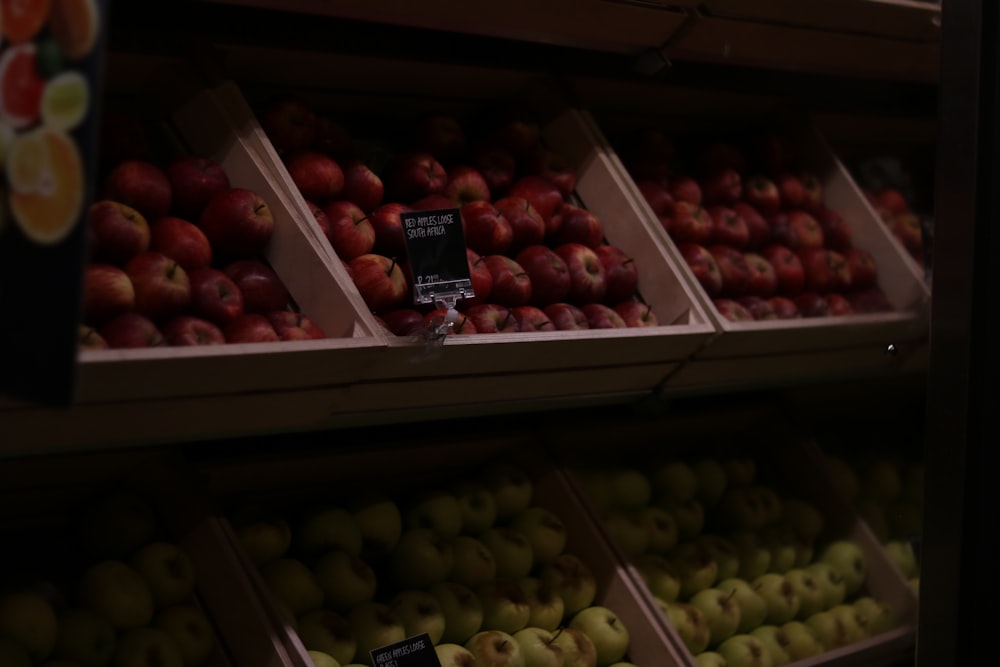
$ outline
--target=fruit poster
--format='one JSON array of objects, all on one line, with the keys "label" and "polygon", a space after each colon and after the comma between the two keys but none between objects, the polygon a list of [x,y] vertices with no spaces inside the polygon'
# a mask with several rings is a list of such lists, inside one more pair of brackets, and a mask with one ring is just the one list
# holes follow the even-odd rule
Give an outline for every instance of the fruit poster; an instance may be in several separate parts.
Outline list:
[{"label": "fruit poster", "polygon": [[107,11],[107,0],[0,0],[0,205],[0,369],[0,396],[60,406],[73,401],[82,269],[85,258],[86,231],[83,224],[95,179],[96,126]]}]

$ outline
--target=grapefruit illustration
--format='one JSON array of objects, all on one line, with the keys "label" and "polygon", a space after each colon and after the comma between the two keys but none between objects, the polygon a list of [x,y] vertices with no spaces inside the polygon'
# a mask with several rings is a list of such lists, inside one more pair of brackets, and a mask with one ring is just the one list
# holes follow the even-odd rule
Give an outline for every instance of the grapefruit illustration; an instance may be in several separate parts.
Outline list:
[{"label": "grapefruit illustration", "polygon": [[[64,132],[43,126],[17,138],[8,157],[8,180],[10,187],[9,200],[14,221],[29,239],[40,244],[55,244],[67,236],[80,217],[84,200],[85,177],[82,157],[74,139]],[[18,146],[23,141],[31,142],[23,146]],[[31,155],[31,151],[37,151],[40,155]]]},{"label": "grapefruit illustration", "polygon": [[38,34],[49,18],[50,8],[50,0],[0,0],[0,14],[2,14],[2,34],[11,42],[16,44],[26,42],[34,38]]},{"label": "grapefruit illustration", "polygon": [[36,122],[39,116],[41,99],[45,84],[44,80],[40,77],[36,67],[36,46],[32,43],[13,45],[0,55],[0,117],[16,130],[28,127]]}]

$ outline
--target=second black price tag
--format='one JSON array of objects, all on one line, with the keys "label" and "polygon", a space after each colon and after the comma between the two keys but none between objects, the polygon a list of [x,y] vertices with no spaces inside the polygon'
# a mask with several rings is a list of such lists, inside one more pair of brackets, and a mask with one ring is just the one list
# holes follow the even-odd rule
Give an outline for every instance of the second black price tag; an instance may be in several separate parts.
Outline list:
[{"label": "second black price tag", "polygon": [[413,278],[414,300],[419,303],[433,303],[443,295],[454,295],[461,299],[473,296],[460,210],[459,208],[416,211],[400,214]]}]

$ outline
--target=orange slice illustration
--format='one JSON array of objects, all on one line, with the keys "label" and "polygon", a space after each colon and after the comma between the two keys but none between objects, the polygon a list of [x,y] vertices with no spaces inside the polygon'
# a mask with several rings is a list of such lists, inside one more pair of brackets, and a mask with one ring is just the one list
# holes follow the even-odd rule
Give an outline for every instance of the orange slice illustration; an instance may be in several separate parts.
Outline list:
[{"label": "orange slice illustration", "polygon": [[38,34],[49,18],[50,6],[50,0],[0,0],[0,13],[2,13],[2,33],[10,41],[14,43],[26,42],[32,39]]},{"label": "orange slice illustration", "polygon": [[82,59],[91,52],[97,40],[100,22],[99,12],[95,0],[53,0],[49,27],[54,38],[68,59]]},{"label": "orange slice illustration", "polygon": [[42,127],[18,137],[7,156],[7,171],[10,188],[9,199],[14,220],[28,238],[40,244],[55,244],[67,236],[80,216],[83,207],[85,176],[82,158],[78,147],[72,138],[64,132]]}]

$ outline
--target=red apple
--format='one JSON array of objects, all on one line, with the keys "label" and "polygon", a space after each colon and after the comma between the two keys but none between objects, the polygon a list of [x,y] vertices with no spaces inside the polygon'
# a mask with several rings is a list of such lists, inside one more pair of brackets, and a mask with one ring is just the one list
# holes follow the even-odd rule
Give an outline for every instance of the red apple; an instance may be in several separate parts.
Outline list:
[{"label": "red apple", "polygon": [[330,231],[328,238],[337,255],[348,262],[355,257],[372,252],[376,241],[374,227],[366,214],[356,203],[343,199],[335,199],[327,202],[323,207],[323,211],[329,223]]},{"label": "red apple", "polygon": [[730,206],[741,199],[743,188],[740,173],[731,167],[726,167],[711,173],[701,181],[702,201],[707,204],[719,204]]},{"label": "red apple", "polygon": [[152,320],[135,311],[117,315],[100,327],[99,333],[111,349],[126,348],[158,347],[166,345],[166,341],[162,333]]},{"label": "red apple", "polygon": [[844,218],[836,211],[827,207],[821,207],[816,213],[816,218],[820,225],[823,233],[824,243],[829,248],[843,252],[852,247],[853,240],[850,226]]},{"label": "red apple", "polygon": [[211,267],[206,267],[192,271],[189,275],[191,287],[191,312],[198,317],[208,320],[218,325],[223,326],[244,312],[244,301],[242,292],[236,282],[221,270]]},{"label": "red apple", "polygon": [[800,178],[794,174],[789,172],[783,172],[776,177],[776,181],[782,206],[785,210],[799,209],[803,208],[805,204],[805,189]]},{"label": "red apple", "polygon": [[748,295],[739,298],[738,302],[750,312],[754,320],[766,320],[779,319],[775,310],[774,305],[769,298],[755,295]]},{"label": "red apple", "polygon": [[331,230],[329,220],[322,208],[313,202],[308,200],[304,200],[306,205],[315,220],[316,224],[323,236],[329,241],[329,237]]},{"label": "red apple", "polygon": [[375,235],[375,244],[373,249],[376,253],[391,257],[401,257],[406,254],[405,235],[400,217],[402,213],[412,212],[413,210],[410,206],[396,202],[390,202],[382,204],[373,210],[369,216]]},{"label": "red apple", "polygon": [[513,238],[513,231],[506,217],[490,201],[474,201],[463,205],[460,209],[466,245],[482,255],[502,254],[507,252],[511,246]]},{"label": "red apple", "polygon": [[560,192],[564,199],[570,197],[576,185],[576,169],[565,156],[547,147],[538,146],[533,153],[526,168],[526,173],[539,175],[553,184]]},{"label": "red apple", "polygon": [[266,316],[277,334],[280,340],[300,340],[321,339],[326,337],[321,328],[307,316],[296,311],[286,309],[269,312]]},{"label": "red apple", "polygon": [[148,222],[142,214],[132,207],[112,200],[99,200],[88,207],[88,228],[91,259],[121,266],[134,256],[149,249],[151,235]]},{"label": "red apple", "polygon": [[282,155],[314,146],[317,136],[317,118],[311,106],[295,95],[281,95],[267,100],[258,113],[259,122],[276,151]]},{"label": "red apple", "polygon": [[341,198],[351,201],[367,213],[370,213],[382,203],[384,195],[384,185],[382,180],[370,167],[360,160],[354,159],[346,162],[343,167],[344,181]]},{"label": "red apple", "polygon": [[773,215],[781,209],[782,202],[777,185],[770,179],[762,175],[756,175],[746,181],[744,189],[744,198],[747,204],[752,206],[765,216]]},{"label": "red apple", "polygon": [[287,308],[291,299],[286,287],[281,279],[273,269],[262,261],[254,259],[244,259],[231,262],[224,267],[223,271],[236,285],[243,298],[243,307],[245,312],[263,314]]},{"label": "red apple", "polygon": [[875,260],[871,253],[866,250],[856,247],[847,250],[844,254],[847,263],[851,278],[851,289],[867,289],[873,287],[877,284],[877,268]]},{"label": "red apple", "polygon": [[835,251],[824,248],[809,248],[799,251],[799,256],[805,272],[805,287],[809,291],[824,293],[846,289],[850,284],[850,275],[848,266],[844,256]]},{"label": "red apple", "polygon": [[539,175],[526,175],[519,177],[511,186],[507,194],[520,197],[530,202],[546,223],[546,237],[553,237],[557,229],[551,219],[563,204],[565,200],[559,189],[549,181]]},{"label": "red apple", "polygon": [[677,245],[682,257],[701,286],[711,298],[721,294],[723,283],[722,275],[714,256],[705,247],[694,243],[684,242]]},{"label": "red apple", "polygon": [[345,178],[342,168],[335,160],[325,153],[312,149],[304,149],[290,153],[284,159],[285,166],[291,179],[305,199],[321,203],[340,196],[344,186]]},{"label": "red apple", "polygon": [[485,258],[471,249],[467,248],[466,252],[471,284],[474,295],[459,302],[459,308],[463,309],[469,306],[488,302],[492,293],[493,283],[492,274],[485,262]]},{"label": "red apple", "polygon": [[162,332],[168,344],[174,346],[213,345],[226,343],[225,337],[221,329],[211,322],[191,315],[178,315],[168,320],[163,324]]},{"label": "red apple", "polygon": [[875,196],[875,206],[884,209],[890,216],[902,215],[911,211],[905,198],[900,191],[894,188],[882,188]]},{"label": "red apple", "polygon": [[447,174],[444,167],[432,154],[425,152],[399,154],[390,162],[385,179],[386,189],[390,197],[403,202],[410,203],[431,194],[441,194],[447,182]]},{"label": "red apple", "polygon": [[545,236],[545,221],[529,201],[521,197],[507,196],[494,201],[494,205],[509,223],[512,233],[512,239],[509,252],[515,253],[528,246],[543,243]]},{"label": "red apple", "polygon": [[175,260],[188,272],[211,265],[212,259],[212,246],[207,236],[197,225],[184,219],[171,216],[165,216],[154,221],[150,227],[150,249],[160,252]]},{"label": "red apple", "polygon": [[397,336],[407,336],[416,335],[425,325],[425,314],[414,308],[403,307],[386,311],[381,317],[382,321],[390,332]]},{"label": "red apple", "polygon": [[806,318],[819,317],[826,317],[829,313],[827,302],[823,295],[815,292],[807,291],[796,295],[793,299],[801,315]]},{"label": "red apple", "polygon": [[775,295],[769,298],[768,301],[778,319],[792,319],[802,317],[797,306],[793,300],[787,297]]},{"label": "red apple", "polygon": [[509,307],[493,303],[475,305],[464,312],[472,323],[477,333],[515,333],[519,331],[517,320]]},{"label": "red apple", "polygon": [[456,207],[472,201],[491,201],[491,193],[485,177],[473,166],[465,164],[460,164],[447,169],[447,182],[443,190],[443,195],[449,199]]},{"label": "red apple", "polygon": [[803,173],[800,177],[803,190],[803,200],[802,207],[809,212],[816,213],[824,207],[824,201],[825,197],[823,184],[815,174],[809,173]]},{"label": "red apple", "polygon": [[134,256],[124,267],[134,287],[136,311],[155,321],[160,321],[181,313],[189,307],[191,298],[191,286],[186,272],[176,261],[159,252],[147,251]]},{"label": "red apple", "polygon": [[555,252],[566,264],[570,278],[570,289],[566,299],[575,304],[597,303],[602,301],[606,293],[607,285],[606,273],[603,264],[595,251],[591,248],[580,243],[565,243],[554,248]]},{"label": "red apple", "polygon": [[639,191],[653,212],[657,217],[664,216],[670,216],[673,212],[675,201],[673,197],[668,190],[659,183],[649,179],[638,181],[636,185]]},{"label": "red apple", "polygon": [[696,207],[700,206],[702,202],[702,194],[701,187],[697,181],[692,177],[688,175],[679,175],[671,179],[669,187],[669,191],[676,202],[686,202]]},{"label": "red apple", "polygon": [[743,218],[748,228],[748,242],[747,247],[751,249],[757,249],[762,247],[770,241],[771,235],[771,229],[770,225],[764,216],[750,204],[745,202],[737,202],[732,208],[736,214]]},{"label": "red apple", "polygon": [[568,243],[578,243],[594,249],[603,244],[604,240],[604,232],[603,227],[599,219],[587,209],[565,202],[553,216],[561,219],[557,222],[552,222],[557,229],[554,235],[550,237],[553,245],[560,245]]},{"label": "red apple", "polygon": [[[493,284],[490,299],[493,304],[502,306],[511,307],[528,304],[532,299],[533,286],[530,276],[523,266],[513,258],[503,255],[485,255],[485,263],[492,276]],[[481,329],[477,323],[477,331]]]},{"label": "red apple", "polygon": [[355,154],[353,140],[346,128],[329,115],[316,115],[316,137],[311,147],[330,155],[339,164],[341,160],[351,160]]},{"label": "red apple", "polygon": [[518,323],[518,329],[520,332],[543,331],[556,331],[556,327],[542,309],[535,306],[528,305],[513,307],[510,311]]},{"label": "red apple", "polygon": [[557,330],[563,331],[572,330],[581,330],[590,328],[586,315],[579,307],[565,302],[561,302],[548,305],[543,308],[544,311]]},{"label": "red apple", "polygon": [[[474,324],[470,318],[464,313],[459,313],[451,326],[445,329],[446,335],[468,335],[478,333]],[[440,326],[446,321],[447,315],[447,309],[440,308],[428,312],[424,317],[418,328],[412,333],[416,333],[420,328],[433,330]]]},{"label": "red apple", "polygon": [[742,251],[726,245],[715,244],[706,247],[715,259],[722,277],[722,287],[721,294],[731,297],[737,297],[746,293],[749,288],[750,270]]},{"label": "red apple", "polygon": [[742,322],[754,320],[753,314],[744,306],[739,301],[729,298],[715,298],[713,303],[718,312],[727,320],[733,322]]},{"label": "red apple", "polygon": [[638,289],[638,271],[634,260],[620,247],[608,244],[602,244],[595,250],[605,269],[607,287],[605,295],[605,303],[616,303],[629,300],[635,296]]},{"label": "red apple", "polygon": [[431,154],[436,160],[445,165],[451,165],[465,155],[467,145],[465,133],[462,125],[458,118],[452,115],[443,113],[438,113],[425,116],[419,119],[412,128],[410,138],[410,146],[414,151]]},{"label": "red apple", "polygon": [[803,290],[805,285],[805,274],[803,266],[798,256],[789,247],[778,244],[771,244],[762,249],[760,254],[771,263],[774,268],[778,283],[778,294],[785,296],[794,296]]},{"label": "red apple", "polygon": [[923,231],[919,217],[912,213],[894,214],[886,220],[886,224],[892,233],[912,256],[922,263],[923,259]]},{"label": "red apple", "polygon": [[497,145],[483,145],[476,149],[472,158],[472,163],[484,177],[491,193],[494,197],[501,196],[508,191],[515,178],[517,169],[516,157],[507,149]]},{"label": "red apple", "polygon": [[537,122],[529,118],[515,116],[502,119],[496,122],[490,134],[490,141],[505,148],[518,157],[526,156],[539,145],[541,134],[541,128]]},{"label": "red apple", "polygon": [[564,300],[569,293],[571,285],[569,269],[564,260],[552,249],[545,245],[538,243],[524,248],[515,256],[515,260],[528,274],[531,286],[531,301],[534,305],[543,307],[549,304]]},{"label": "red apple", "polygon": [[164,172],[169,182],[172,194],[172,209],[177,215],[189,219],[196,219],[210,198],[219,192],[227,190],[231,187],[230,180],[223,166],[211,158],[194,154],[183,154],[169,161],[164,168]]},{"label": "red apple", "polygon": [[128,205],[138,211],[148,220],[154,220],[168,214],[171,208],[172,194],[170,183],[164,171],[153,162],[141,160],[127,160],[116,164],[105,177],[102,198],[109,199]]},{"label": "red apple", "polygon": [[824,244],[824,240],[822,228],[814,217],[805,211],[800,209],[780,212],[770,218],[772,240],[777,243],[788,247],[794,250],[800,250],[806,248],[821,248]]},{"label": "red apple", "polygon": [[356,286],[369,309],[377,315],[399,307],[406,301],[409,294],[409,287],[404,273],[396,260],[379,254],[371,253],[354,258],[349,262]]},{"label": "red apple", "polygon": [[649,305],[637,300],[630,300],[616,303],[613,308],[622,318],[625,323],[628,327],[641,327],[658,326],[659,322]]},{"label": "red apple", "polygon": [[741,249],[749,246],[749,228],[745,220],[730,207],[718,204],[709,207],[707,211],[713,223],[712,231],[708,243],[713,244],[722,244]]},{"label": "red apple", "polygon": [[854,308],[848,299],[840,293],[830,293],[825,296],[827,303],[827,308],[829,316],[837,316],[850,315],[854,313]]},{"label": "red apple", "polygon": [[130,311],[135,307],[135,291],[130,279],[124,270],[114,265],[101,263],[88,263],[84,269],[82,299],[83,321],[89,324],[98,325],[119,314]]},{"label": "red apple", "polygon": [[267,202],[254,190],[239,187],[235,187],[213,196],[206,205],[201,214],[197,223],[208,238],[215,253],[231,259],[250,257],[261,254],[269,243],[274,229],[274,220]]},{"label": "red apple", "polygon": [[766,258],[759,254],[750,252],[743,255],[749,270],[748,293],[764,297],[774,294],[778,287],[778,281],[777,274],[773,266]]},{"label": "red apple", "polygon": [[669,219],[668,233],[673,240],[678,243],[687,242],[702,244],[708,243],[714,227],[714,222],[706,210],[699,205],[690,203],[685,200],[678,200],[675,205],[673,214]]},{"label": "red apple", "polygon": [[621,315],[611,307],[601,303],[592,303],[581,304],[580,309],[587,319],[589,329],[627,328],[627,325]]},{"label": "red apple", "polygon": [[258,313],[244,313],[227,324],[223,330],[227,343],[243,343],[276,342],[280,340],[278,334],[265,315]]}]

